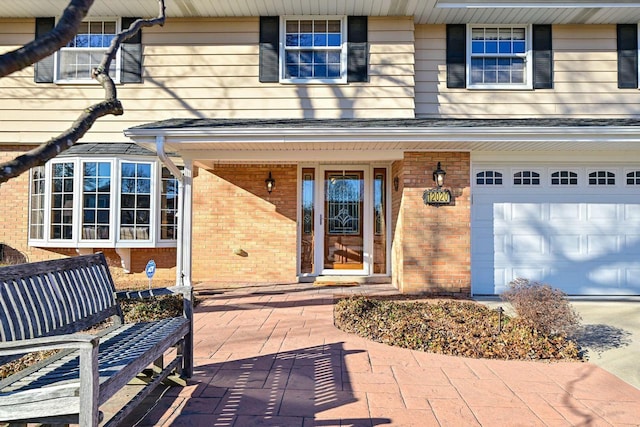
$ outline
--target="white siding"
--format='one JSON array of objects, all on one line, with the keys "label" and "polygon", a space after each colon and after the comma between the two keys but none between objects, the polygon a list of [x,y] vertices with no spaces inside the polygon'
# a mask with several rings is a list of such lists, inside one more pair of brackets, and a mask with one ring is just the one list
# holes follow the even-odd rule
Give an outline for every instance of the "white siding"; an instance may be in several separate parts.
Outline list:
[{"label": "white siding", "polygon": [[513,91],[509,90],[487,90],[447,89],[446,84],[446,42],[444,25],[416,25],[416,117],[503,118],[507,117],[518,118],[534,117],[611,118],[636,117],[640,116],[640,98],[637,90],[617,89],[616,25],[557,25],[552,27],[554,64],[554,89]]}]

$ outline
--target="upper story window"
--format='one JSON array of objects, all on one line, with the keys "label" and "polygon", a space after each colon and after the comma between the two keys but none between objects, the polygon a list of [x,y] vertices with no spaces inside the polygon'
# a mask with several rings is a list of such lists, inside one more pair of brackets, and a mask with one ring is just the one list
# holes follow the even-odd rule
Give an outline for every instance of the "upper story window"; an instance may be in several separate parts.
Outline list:
[{"label": "upper story window", "polygon": [[615,185],[615,173],[608,171],[595,171],[588,174],[588,182],[590,186],[602,186]]},{"label": "upper story window", "polygon": [[529,26],[469,26],[468,34],[468,77],[468,88],[477,88],[498,89],[502,88],[511,89],[516,88],[525,89],[532,88],[532,67],[527,64],[531,64],[530,30]]},{"label": "upper story window", "polygon": [[42,167],[35,168],[31,171],[29,242],[32,246],[105,248],[112,247],[151,247],[176,245],[177,231],[178,191],[177,179],[155,160],[106,158],[94,159],[67,158],[53,160]]},{"label": "upper story window", "polygon": [[551,185],[578,185],[578,176],[576,172],[568,171],[556,171],[551,174]]},{"label": "upper story window", "polygon": [[[76,83],[81,82],[92,82],[91,71],[99,65],[107,49],[119,30],[119,20],[92,20],[81,23],[76,35],[65,47],[61,48],[57,55],[57,63],[55,81],[59,83],[70,82]],[[120,55],[119,53],[111,64],[110,73],[116,83],[119,79]]]},{"label": "upper story window", "polygon": [[[75,37],[65,46],[53,54],[36,63],[34,69],[34,82],[41,83],[83,84],[96,83],[91,77],[91,72],[101,61],[104,53],[122,28],[128,28],[137,18],[130,17],[112,18],[101,19],[92,17],[81,23]],[[109,74],[115,83],[142,83],[142,31],[139,31],[121,44],[111,65]],[[56,17],[37,17],[35,21],[35,36],[36,40],[49,33],[55,27]]]},{"label": "upper story window", "polygon": [[503,175],[501,172],[488,170],[489,171],[484,171],[476,173],[476,185],[502,185],[503,181]]},{"label": "upper story window", "polygon": [[522,171],[514,173],[513,182],[514,185],[540,185],[540,173],[533,171]]},{"label": "upper story window", "polygon": [[281,81],[291,83],[343,83],[347,81],[347,60],[346,21],[344,17],[312,18],[283,17],[283,30],[281,48]]}]

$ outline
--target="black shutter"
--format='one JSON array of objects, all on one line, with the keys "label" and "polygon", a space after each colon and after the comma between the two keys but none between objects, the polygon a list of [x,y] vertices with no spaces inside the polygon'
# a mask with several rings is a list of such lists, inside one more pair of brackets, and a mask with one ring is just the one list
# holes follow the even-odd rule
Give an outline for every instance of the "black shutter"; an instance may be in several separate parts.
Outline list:
[{"label": "black shutter", "polygon": [[[38,83],[52,83],[54,80],[54,55],[50,55],[49,57],[43,59],[35,64],[34,82]],[[55,25],[55,18],[51,17],[47,17],[45,18],[36,18],[35,23],[35,39],[39,38],[53,29]]]},{"label": "black shutter", "polygon": [[[133,36],[122,43],[120,47],[121,51],[121,70],[120,83],[142,83],[142,31],[140,30]],[[125,30],[134,22],[140,18],[128,17],[122,17],[122,29]]]},{"label": "black shutter", "polygon": [[553,66],[552,43],[552,34],[551,25],[533,25],[533,85],[534,89],[551,89],[553,86]]},{"label": "black shutter", "polygon": [[638,29],[637,24],[619,24],[617,27],[617,48],[618,70],[618,88],[638,88]]},{"label": "black shutter", "polygon": [[279,82],[279,17],[268,16],[270,17],[260,17],[259,54],[259,81],[265,83]]},{"label": "black shutter", "polygon": [[449,24],[446,28],[446,53],[447,75],[447,88],[466,88],[466,26],[463,24]]},{"label": "black shutter", "polygon": [[348,22],[347,35],[348,49],[347,82],[368,82],[368,18],[365,16],[348,16]]}]

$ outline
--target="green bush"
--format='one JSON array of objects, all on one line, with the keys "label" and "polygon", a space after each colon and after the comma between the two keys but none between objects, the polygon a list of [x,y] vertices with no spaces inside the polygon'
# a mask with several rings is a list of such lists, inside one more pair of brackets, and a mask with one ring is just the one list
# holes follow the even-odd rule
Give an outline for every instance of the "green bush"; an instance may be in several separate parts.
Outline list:
[{"label": "green bush", "polygon": [[502,299],[510,303],[521,320],[541,333],[549,335],[572,335],[580,325],[581,319],[578,313],[573,309],[564,292],[548,285],[522,278],[517,278],[509,284],[509,289],[501,295]]}]

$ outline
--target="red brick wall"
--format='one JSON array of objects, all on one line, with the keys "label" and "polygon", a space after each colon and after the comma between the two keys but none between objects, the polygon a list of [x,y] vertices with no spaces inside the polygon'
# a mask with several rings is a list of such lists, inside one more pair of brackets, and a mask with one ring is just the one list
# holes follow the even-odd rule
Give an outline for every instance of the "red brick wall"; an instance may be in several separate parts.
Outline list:
[{"label": "red brick wall", "polygon": [[[453,294],[470,295],[470,271],[470,153],[445,152],[439,153],[424,153],[405,153],[400,182],[402,197],[393,244],[401,246],[402,250],[396,257],[394,265],[394,282],[399,289],[407,293]],[[454,197],[454,204],[450,206],[426,206],[421,198],[424,190],[435,186],[432,175],[439,161],[446,172],[445,187],[450,189]]]},{"label": "red brick wall", "polygon": [[[216,165],[213,170],[199,169],[193,185],[193,280],[198,281],[222,282],[271,283],[293,282],[297,280],[296,217],[297,165],[245,165]],[[264,184],[270,170],[277,184],[271,195],[267,191]]]}]

